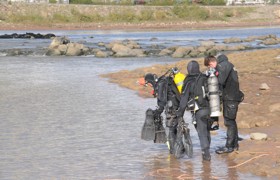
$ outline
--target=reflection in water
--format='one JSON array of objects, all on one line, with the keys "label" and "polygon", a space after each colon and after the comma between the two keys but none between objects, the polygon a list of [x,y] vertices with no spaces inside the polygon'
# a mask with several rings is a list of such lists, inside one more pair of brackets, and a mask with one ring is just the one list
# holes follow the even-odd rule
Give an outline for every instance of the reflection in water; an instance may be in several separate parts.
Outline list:
[{"label": "reflection in water", "polygon": [[[239,180],[237,179],[252,178],[252,175],[243,175],[238,173],[236,168],[226,168],[235,165],[234,161],[230,160],[227,155],[217,156],[210,162],[202,161],[201,157],[198,158],[196,157],[189,159],[184,158],[179,160],[174,157],[175,156],[163,154],[159,154],[146,161],[150,163],[145,164],[149,172],[145,174],[144,179],[177,179],[181,180],[186,179],[200,179],[204,180],[215,179],[221,180],[224,179]],[[258,178],[254,177],[256,179],[261,179],[263,178]],[[154,164],[149,164],[152,163]]]}]

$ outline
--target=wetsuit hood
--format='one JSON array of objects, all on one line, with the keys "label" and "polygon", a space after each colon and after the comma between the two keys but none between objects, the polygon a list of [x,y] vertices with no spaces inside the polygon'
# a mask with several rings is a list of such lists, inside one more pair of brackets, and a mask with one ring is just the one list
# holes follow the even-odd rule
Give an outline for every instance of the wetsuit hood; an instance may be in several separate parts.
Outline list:
[{"label": "wetsuit hood", "polygon": [[190,61],[187,66],[187,70],[189,75],[199,74],[200,73],[199,64],[195,61]]},{"label": "wetsuit hood", "polygon": [[217,59],[218,64],[225,61],[228,61],[228,57],[226,55],[222,54],[218,56]]}]

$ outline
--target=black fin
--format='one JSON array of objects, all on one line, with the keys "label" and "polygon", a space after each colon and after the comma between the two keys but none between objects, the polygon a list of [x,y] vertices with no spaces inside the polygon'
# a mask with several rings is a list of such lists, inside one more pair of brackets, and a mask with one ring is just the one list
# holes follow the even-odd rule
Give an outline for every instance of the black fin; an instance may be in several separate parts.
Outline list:
[{"label": "black fin", "polygon": [[154,115],[153,110],[149,108],[148,110],[147,108],[146,115],[145,122],[144,122],[141,133],[141,139],[148,141],[156,140],[155,139],[155,135],[156,133],[155,128]]}]

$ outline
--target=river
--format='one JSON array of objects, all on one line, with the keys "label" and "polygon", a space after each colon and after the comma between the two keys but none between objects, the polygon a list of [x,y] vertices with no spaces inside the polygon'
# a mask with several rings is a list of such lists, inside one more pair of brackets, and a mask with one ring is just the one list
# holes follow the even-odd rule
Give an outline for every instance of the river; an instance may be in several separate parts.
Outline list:
[{"label": "river", "polygon": [[[170,63],[178,61],[169,57],[163,58],[150,57],[144,58],[96,58],[91,56],[75,57],[18,56],[12,57],[0,56],[0,179],[6,180],[15,179],[134,179],[227,179],[265,179],[251,174],[240,173],[236,168],[228,168],[236,164],[224,156],[214,154],[214,150],[225,143],[225,132],[221,128],[216,135],[212,135],[211,151],[212,159],[210,163],[203,163],[198,138],[194,127],[190,125],[194,148],[194,157],[190,159],[186,157],[178,160],[168,153],[167,145],[140,140],[140,135],[145,116],[145,109],[156,107],[156,99],[145,99],[138,96],[136,92],[118,86],[99,76],[101,74],[127,69],[132,70],[139,67]],[[117,39],[136,39],[148,44],[151,38],[156,38],[166,44],[192,42],[196,43],[202,39],[220,39],[237,35],[245,37],[253,30],[246,29],[242,30],[226,30],[167,32],[101,32],[79,31],[55,31],[54,34],[65,35],[76,40],[84,40],[90,45],[90,39],[107,42]],[[46,40],[9,40],[0,40],[0,48],[12,47],[23,42],[25,47],[34,48],[46,46],[50,41]],[[254,30],[260,34],[280,34],[279,28],[268,28]],[[188,123],[192,122],[190,117],[187,113],[185,118]],[[0,34],[12,33],[8,31],[0,32]],[[93,34],[95,38],[86,38]]]}]

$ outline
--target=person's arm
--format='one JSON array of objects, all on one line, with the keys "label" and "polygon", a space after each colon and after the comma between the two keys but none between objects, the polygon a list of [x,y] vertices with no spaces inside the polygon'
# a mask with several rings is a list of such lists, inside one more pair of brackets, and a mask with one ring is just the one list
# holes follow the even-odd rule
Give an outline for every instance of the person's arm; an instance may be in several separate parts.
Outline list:
[{"label": "person's arm", "polygon": [[229,64],[221,63],[223,64],[218,64],[216,70],[217,68],[218,74],[218,81],[221,86],[224,86],[229,75],[231,70],[233,67],[232,68],[231,64],[227,63]]},{"label": "person's arm", "polygon": [[183,117],[185,110],[187,106],[190,92],[190,87],[187,85],[186,85],[182,92],[181,99],[180,103],[179,108],[176,113],[177,117]]},{"label": "person's arm", "polygon": [[159,82],[158,87],[158,92],[157,103],[158,107],[155,111],[156,115],[160,115],[164,110],[164,108],[167,102],[167,91],[168,85],[166,81],[165,80],[161,80],[163,81]]}]

